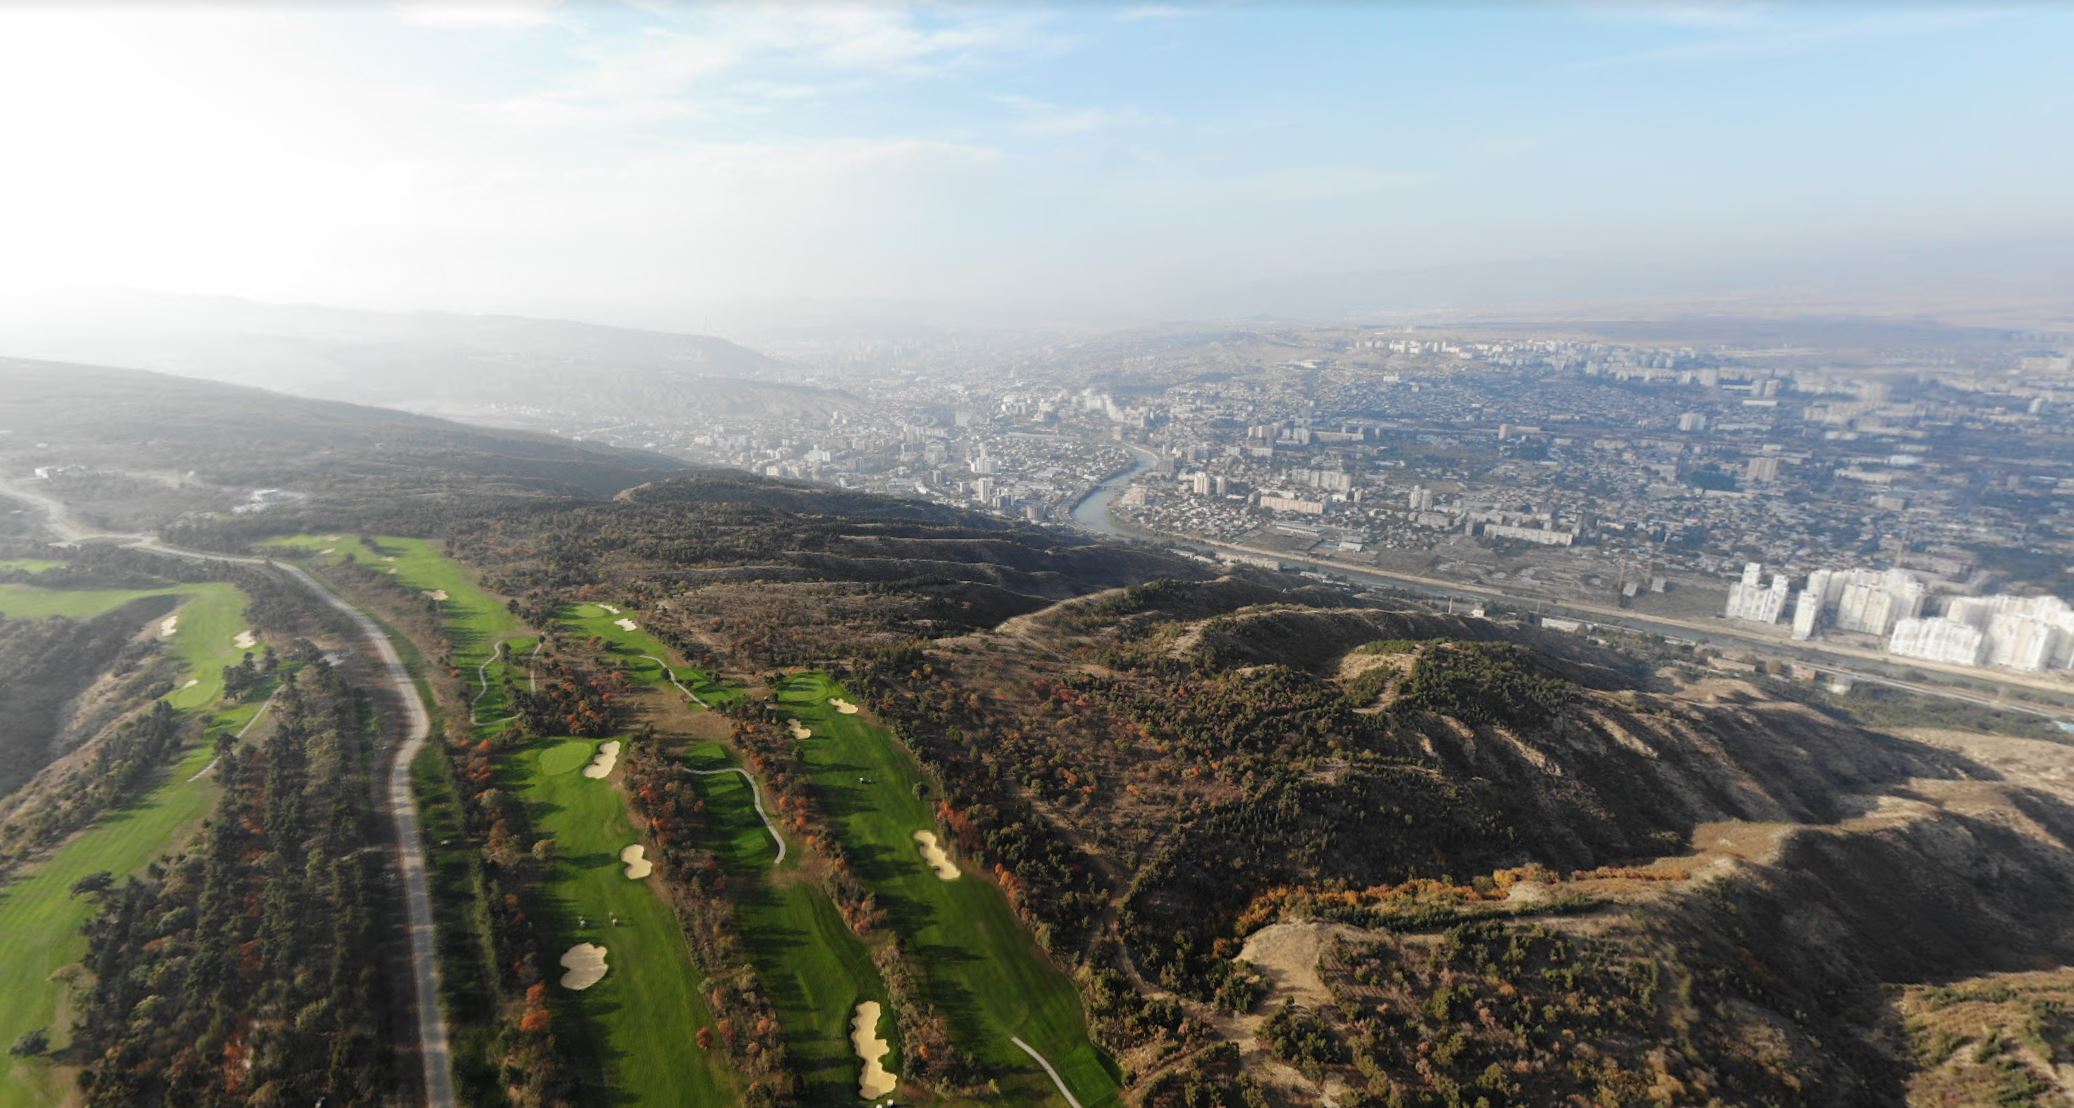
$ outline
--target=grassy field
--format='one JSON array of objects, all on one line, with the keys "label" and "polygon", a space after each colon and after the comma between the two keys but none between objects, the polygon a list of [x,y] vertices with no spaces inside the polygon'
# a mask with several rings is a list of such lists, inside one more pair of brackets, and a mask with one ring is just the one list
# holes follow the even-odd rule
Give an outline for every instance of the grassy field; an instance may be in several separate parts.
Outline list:
[{"label": "grassy field", "polygon": [[[739,698],[740,690],[715,681],[711,675],[696,669],[659,663],[652,659],[668,659],[672,655],[665,645],[640,626],[643,614],[596,603],[566,605],[559,616],[563,625],[574,632],[601,640],[611,654],[626,661],[636,679],[647,685],[663,684],[666,676],[674,676],[677,683],[690,690],[709,706],[719,707]],[[631,629],[619,625],[622,620],[636,625]]]},{"label": "grassy field", "polygon": [[606,978],[581,993],[556,992],[585,1015],[580,1028],[561,1024],[559,1033],[578,1036],[602,1063],[613,1103],[707,1105],[731,1100],[731,1084],[718,1066],[708,1064],[693,1039],[699,1028],[713,1023],[700,989],[703,976],[693,961],[673,911],[646,882],[627,879],[618,857],[622,847],[639,841],[623,798],[611,781],[587,778],[581,772],[600,744],[591,740],[551,739],[537,741],[506,759],[504,785],[525,799],[536,816],[536,833],[556,840],[555,857],[544,903],[534,904],[533,913],[552,937],[551,955],[581,941],[608,947]]},{"label": "grassy field", "polygon": [[[878,1000],[883,1008],[878,1033],[896,1049],[883,1063],[897,1075],[899,1070],[897,1021],[870,955],[817,884],[800,870],[802,853],[794,848],[778,868],[771,865],[776,848],[754,808],[752,793],[740,775],[726,774],[701,778],[699,786],[719,841],[712,845],[744,899],[739,925],[758,977],[781,1017],[791,1062],[803,1081],[802,1100],[817,1104],[848,1104],[857,1101],[860,1064],[849,1042],[849,1024],[857,1002]],[[711,770],[734,765],[724,746],[706,742],[689,753],[693,768]]]},{"label": "grassy field", "polygon": [[1002,1096],[1016,1103],[1060,1102],[1048,1078],[1009,1040],[1017,1035],[1049,1059],[1084,1106],[1120,1103],[1119,1082],[1088,1037],[1075,988],[1035,944],[996,885],[972,873],[951,882],[937,877],[921,858],[912,833],[936,828],[931,802],[916,790],[924,779],[910,757],[881,730],[857,716],[840,714],[828,700],[848,695],[825,675],[805,674],[787,680],[779,691],[781,707],[815,732],[804,745],[822,798],[859,876],[871,884],[914,957],[921,984],[946,1013],[962,1046],[1001,1073]]},{"label": "grassy field", "polygon": [[[601,1065],[592,1099],[629,1104],[720,1104],[734,1101],[733,1080],[716,1057],[711,1060],[694,1045],[696,1032],[714,1023],[701,991],[703,978],[672,910],[648,883],[627,880],[616,855],[636,840],[624,798],[610,780],[585,779],[580,772],[597,744],[587,740],[547,738],[507,756],[499,784],[527,802],[536,835],[557,841],[556,859],[544,893],[527,910],[554,937],[549,960],[579,940],[607,946],[609,974],[595,986],[578,994],[555,988],[557,1034],[588,1046]],[[526,654],[539,638],[435,543],[419,539],[301,536],[271,541],[274,549],[320,563],[353,559],[393,572],[400,583],[423,593],[444,592],[442,624],[471,697],[486,674],[488,691],[476,706],[477,718],[492,722],[510,713],[501,691],[504,677],[526,681]],[[475,848],[461,836],[455,785],[435,760],[413,765],[438,895],[442,950],[452,965],[481,964],[480,920],[475,916]],[[462,1082],[480,1082],[492,1075],[464,1072],[471,1059],[485,1056],[485,1024],[455,1028]],[[472,1012],[486,1017],[488,999],[448,972],[448,995],[457,1018]],[[507,647],[503,660],[492,660],[499,642]],[[560,966],[549,966],[549,981],[559,980]]]},{"label": "grassy field", "polygon": [[58,616],[85,619],[100,615],[140,598],[191,591],[192,586],[186,588],[54,590],[21,583],[0,584],[0,616],[18,619],[40,619]]},{"label": "grassy field", "polygon": [[32,573],[38,573],[67,564],[61,561],[42,559],[0,559],[0,570],[17,570]]},{"label": "grassy field", "polygon": [[[64,843],[51,856],[0,891],[0,1031],[0,1048],[35,1028],[47,1028],[55,1047],[70,1041],[68,968],[86,952],[80,929],[94,908],[91,900],[72,896],[69,888],[80,878],[99,871],[128,875],[183,844],[216,801],[214,778],[194,778],[212,760],[215,735],[240,731],[260,709],[263,696],[238,706],[216,707],[222,693],[221,668],[237,661],[243,652],[232,640],[243,628],[244,593],[226,584],[199,584],[164,590],[186,596],[169,652],[198,683],[168,694],[167,699],[183,712],[210,708],[206,738],[185,750],[161,782],[134,805],[108,815]],[[54,1104],[63,1099],[69,1079],[42,1060],[22,1060],[0,1052],[0,1108]],[[52,594],[42,606],[65,608],[100,603],[101,589],[85,601],[68,594]]]}]

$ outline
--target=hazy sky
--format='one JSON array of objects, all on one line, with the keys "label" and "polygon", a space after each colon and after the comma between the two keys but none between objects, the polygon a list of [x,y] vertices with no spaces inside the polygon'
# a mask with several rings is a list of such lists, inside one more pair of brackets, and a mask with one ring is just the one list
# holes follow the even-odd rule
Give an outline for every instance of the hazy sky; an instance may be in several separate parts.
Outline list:
[{"label": "hazy sky", "polygon": [[1811,5],[1316,6],[675,7],[631,3],[184,8],[164,3],[0,9],[0,291],[91,283],[363,306],[505,310],[663,324],[695,302],[792,298],[1009,301],[1165,312],[1197,292],[1279,275],[1538,258],[1664,261],[2074,233],[2074,8]]}]

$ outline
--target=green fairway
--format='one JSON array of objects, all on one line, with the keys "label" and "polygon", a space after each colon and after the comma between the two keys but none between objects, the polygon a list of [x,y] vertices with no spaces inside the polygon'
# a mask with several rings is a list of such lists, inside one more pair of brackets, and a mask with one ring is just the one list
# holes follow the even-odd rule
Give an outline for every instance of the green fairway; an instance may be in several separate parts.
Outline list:
[{"label": "green fairway", "polygon": [[997,886],[972,872],[952,882],[939,878],[922,860],[912,833],[936,828],[932,801],[917,793],[922,776],[910,757],[887,735],[858,716],[840,714],[829,698],[856,699],[824,675],[806,674],[786,680],[780,690],[780,706],[812,729],[815,737],[803,744],[820,794],[859,876],[872,886],[907,946],[924,989],[945,1011],[962,1046],[1001,1073],[1003,1094],[1015,1103],[1062,1102],[1048,1078],[1010,1039],[1019,1036],[1052,1063],[1084,1107],[1120,1103],[1119,1083],[1088,1037],[1075,988],[1036,945]]},{"label": "green fairway", "polygon": [[[537,834],[555,839],[555,855],[543,903],[534,905],[534,915],[552,939],[550,955],[587,941],[607,947],[607,975],[591,988],[575,993],[553,985],[560,1011],[580,1010],[585,1018],[577,1029],[563,1023],[559,1033],[586,1039],[608,1076],[612,1102],[644,1105],[713,1105],[734,1098],[721,1066],[709,1065],[693,1039],[699,1028],[713,1023],[699,988],[702,979],[673,911],[645,881],[628,880],[618,856],[623,847],[640,841],[629,820],[625,802],[611,781],[586,778],[581,771],[601,744],[590,740],[551,739],[535,742],[506,758],[503,780],[535,812]],[[549,982],[559,982],[561,968],[548,968]]]},{"label": "green fairway", "polygon": [[[561,1017],[555,1033],[588,1045],[602,1070],[585,1076],[605,1087],[592,1089],[591,1100],[632,1104],[720,1105],[737,1099],[723,1056],[699,1051],[694,1036],[714,1022],[702,992],[703,977],[672,909],[648,882],[625,879],[617,853],[638,839],[615,779],[585,779],[580,771],[598,744],[588,740],[546,738],[504,757],[499,785],[526,801],[536,836],[556,840],[556,857],[544,892],[527,909],[554,939],[544,968]],[[392,573],[401,585],[420,593],[439,594],[442,625],[469,698],[488,687],[473,709],[486,735],[511,710],[501,691],[505,676],[523,686],[537,635],[429,539],[296,536],[266,543],[274,551],[322,563],[353,559]],[[442,933],[442,951],[463,957],[481,950],[480,921],[471,917],[474,848],[460,838],[451,779],[429,764],[413,767],[430,847]],[[552,962],[580,940],[607,946],[607,977],[582,993],[560,989],[561,967]],[[448,975],[456,1018],[483,1012],[485,997],[471,995]],[[481,1037],[481,1028],[455,1028],[457,1047]],[[483,1054],[464,1050],[456,1058],[464,1067]]]},{"label": "green fairway", "polygon": [[57,616],[86,619],[103,614],[139,598],[181,592],[181,588],[55,590],[22,583],[0,584],[0,616],[18,619],[39,619]]},{"label": "green fairway", "polygon": [[66,564],[65,562],[45,559],[0,559],[0,570],[16,570],[32,573],[39,573],[49,569],[56,568]]},{"label": "green fairway", "polygon": [[[857,1100],[860,1064],[849,1040],[850,1021],[859,1000],[881,1002],[880,1035],[895,1047],[884,1063],[887,1069],[899,1073],[897,1021],[870,955],[817,884],[799,870],[802,854],[791,850],[782,866],[771,866],[776,846],[755,811],[749,784],[734,773],[699,778],[717,841],[712,845],[740,892],[743,906],[737,922],[756,971],[784,1026],[790,1062],[803,1081],[802,1099],[812,1104],[848,1104]],[[726,749],[709,742],[690,752],[693,768],[710,770],[733,765]]]},{"label": "green fairway", "polygon": [[[649,685],[661,684],[669,676],[707,705],[718,708],[738,698],[741,690],[716,682],[710,674],[689,667],[673,666],[656,660],[671,658],[671,652],[641,625],[644,614],[604,604],[587,602],[563,607],[560,618],[564,626],[580,634],[602,640],[612,654],[626,661],[636,680]],[[622,625],[622,621],[633,624],[632,629]]]},{"label": "green fairway", "polygon": [[[93,910],[93,901],[69,892],[77,879],[102,870],[127,876],[181,845],[212,807],[217,794],[213,777],[194,778],[212,760],[215,735],[242,729],[260,709],[263,695],[248,703],[211,711],[206,738],[185,750],[161,782],[130,807],[106,815],[0,891],[0,932],[7,956],[0,958],[0,1046],[11,1044],[26,1031],[46,1027],[55,1047],[70,1042],[69,978],[60,972],[76,963],[87,947],[80,929]],[[243,656],[232,640],[243,628],[244,593],[226,584],[202,584],[157,591],[186,595],[169,651],[197,683],[166,696],[177,709],[192,711],[213,705],[222,692],[221,669]],[[41,1059],[23,1060],[0,1052],[0,1108],[51,1104],[62,1100],[66,1079]],[[76,602],[78,594],[54,593],[49,601],[57,607]],[[124,596],[151,595],[149,590]]]}]

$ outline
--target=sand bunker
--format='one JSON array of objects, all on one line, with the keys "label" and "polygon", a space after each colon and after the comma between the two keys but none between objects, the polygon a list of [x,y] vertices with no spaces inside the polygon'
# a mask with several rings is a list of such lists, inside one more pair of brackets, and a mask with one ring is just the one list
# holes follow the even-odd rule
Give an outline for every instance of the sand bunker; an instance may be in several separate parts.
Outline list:
[{"label": "sand bunker", "polygon": [[565,988],[577,991],[587,989],[605,976],[607,972],[606,958],[607,947],[588,943],[577,943],[560,957],[560,963],[567,970],[559,983]]},{"label": "sand bunker", "polygon": [[448,592],[442,588],[428,593],[429,598],[436,601],[446,601],[450,598]]},{"label": "sand bunker", "polygon": [[859,710],[857,706],[842,698],[830,698],[829,702],[840,714],[851,715],[856,714]]},{"label": "sand bunker", "polygon": [[159,624],[159,638],[169,638],[175,634],[178,623],[178,618],[177,614],[164,618]]},{"label": "sand bunker", "polygon": [[961,872],[940,845],[935,834],[930,831],[915,831],[912,838],[918,843],[923,857],[942,880],[956,880],[961,876]]},{"label": "sand bunker", "polygon": [[812,731],[794,718],[787,721],[792,737],[796,740],[805,740],[812,737]]},{"label": "sand bunker", "polygon": [[398,558],[396,556],[384,555],[381,560],[387,563],[392,563],[397,562]]},{"label": "sand bunker", "polygon": [[639,880],[648,876],[652,869],[652,863],[645,859],[645,845],[633,844],[622,849],[619,856],[620,860],[625,866],[625,876],[629,879]]},{"label": "sand bunker", "polygon": [[637,629],[637,624],[633,620],[626,618],[621,618],[614,621],[615,625],[625,631],[633,631]]},{"label": "sand bunker", "polygon": [[327,547],[319,551],[319,555],[329,555],[335,553],[335,548],[331,547]]},{"label": "sand bunker", "polygon": [[619,608],[609,604],[598,603],[597,606],[608,614],[619,615],[621,611]]},{"label": "sand bunker", "polygon": [[602,744],[591,764],[583,768],[583,774],[586,778],[603,779],[613,771],[622,745],[618,740],[609,740]]},{"label": "sand bunker", "polygon": [[252,631],[248,629],[240,632],[234,639],[234,645],[240,649],[251,649],[257,645],[257,640]]},{"label": "sand bunker", "polygon": [[200,684],[199,678],[191,678],[186,683],[181,686],[181,689],[193,688]]},{"label": "sand bunker", "polygon": [[881,1010],[880,1003],[866,999],[857,1005],[851,1026],[851,1040],[854,1050],[863,1064],[860,1076],[859,1094],[862,1099],[872,1100],[892,1092],[896,1084],[895,1077],[882,1066],[882,1059],[890,1048],[889,1043],[878,1035],[876,1029]]}]

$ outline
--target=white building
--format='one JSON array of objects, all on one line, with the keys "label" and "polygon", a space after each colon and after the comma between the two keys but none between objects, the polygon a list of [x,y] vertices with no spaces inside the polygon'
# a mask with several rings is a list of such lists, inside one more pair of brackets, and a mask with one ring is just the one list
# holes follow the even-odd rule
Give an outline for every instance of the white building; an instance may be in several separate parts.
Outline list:
[{"label": "white building", "polygon": [[1905,618],[1897,621],[1889,643],[1889,651],[1895,655],[1949,664],[1968,666],[1979,666],[1984,654],[1985,638],[1981,631],[1964,623],[1935,618]]},{"label": "white building", "polygon": [[1762,563],[1752,562],[1745,565],[1741,580],[1731,585],[1725,613],[1727,618],[1767,624],[1776,623],[1784,611],[1790,592],[1790,583],[1784,574],[1774,573],[1768,586],[1761,583]]}]

